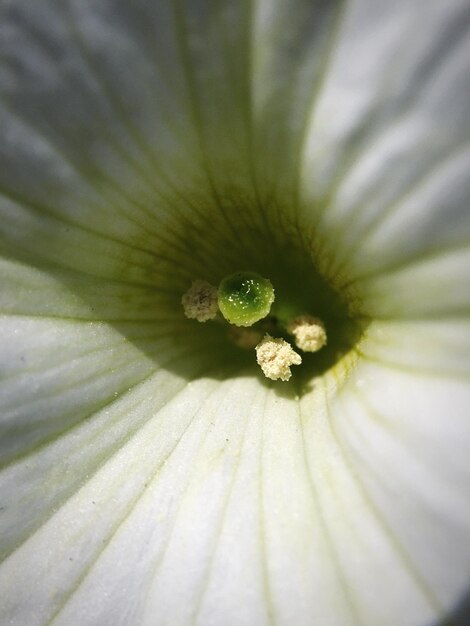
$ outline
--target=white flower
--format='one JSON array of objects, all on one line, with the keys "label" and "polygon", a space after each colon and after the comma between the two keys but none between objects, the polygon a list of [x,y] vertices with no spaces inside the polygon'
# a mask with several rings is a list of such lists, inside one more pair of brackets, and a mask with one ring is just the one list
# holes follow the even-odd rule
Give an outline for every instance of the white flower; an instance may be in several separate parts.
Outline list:
[{"label": "white flower", "polygon": [[[275,0],[207,2],[200,0],[5,0],[0,5],[0,308],[0,549],[0,624],[15,626],[418,626],[437,624],[456,609],[469,585],[470,227],[469,0]],[[257,271],[275,284],[277,302],[292,302],[325,322],[329,344],[317,354],[306,355],[288,384],[263,380],[251,353],[230,344],[224,326],[185,319],[180,298],[194,278],[217,284],[224,275],[241,270]]]}]

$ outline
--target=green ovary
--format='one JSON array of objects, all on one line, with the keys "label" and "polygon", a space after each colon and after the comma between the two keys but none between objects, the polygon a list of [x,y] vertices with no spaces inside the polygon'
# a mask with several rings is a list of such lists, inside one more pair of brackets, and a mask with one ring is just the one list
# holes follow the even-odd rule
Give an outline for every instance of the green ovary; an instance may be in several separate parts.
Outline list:
[{"label": "green ovary", "polygon": [[249,327],[269,314],[274,298],[274,290],[270,281],[256,273],[243,271],[235,273],[223,278],[219,285],[218,292],[218,303],[221,313],[228,322],[237,326]]}]

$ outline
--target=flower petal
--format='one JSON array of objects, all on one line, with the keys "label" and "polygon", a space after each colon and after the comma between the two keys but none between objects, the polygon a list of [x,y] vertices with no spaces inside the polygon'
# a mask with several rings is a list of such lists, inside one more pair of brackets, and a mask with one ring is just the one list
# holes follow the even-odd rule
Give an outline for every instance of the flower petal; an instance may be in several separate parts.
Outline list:
[{"label": "flower petal", "polygon": [[[466,310],[467,255],[461,248],[470,225],[462,208],[468,152],[457,147],[468,112],[460,85],[467,49],[465,0],[426,4],[426,28],[421,28],[422,4],[402,1],[385,8],[369,1],[345,3],[276,2],[207,4],[198,2],[132,3],[125,1],[18,2],[1,6],[2,47],[0,124],[5,140],[0,147],[1,232],[5,289],[1,292],[2,406],[1,536],[0,595],[2,620],[12,625],[190,624],[366,626],[431,623],[448,612],[462,594],[469,570],[465,408],[468,404],[466,325],[453,319]],[[334,254],[330,274],[344,270],[361,284],[371,311],[381,317],[435,316],[435,324],[375,323],[369,330],[355,374],[346,384],[336,369],[313,384],[302,400],[263,384],[254,373],[225,362],[222,337],[193,336],[173,313],[183,284],[198,269],[233,263],[240,226],[262,230],[273,211],[280,225],[291,213],[286,197],[304,229],[317,228],[317,240]],[[444,261],[439,255],[439,281],[432,265],[394,267],[434,252],[442,245],[459,248]],[[453,220],[442,220],[443,188]],[[417,178],[423,185],[403,200]],[[396,62],[404,40],[413,42]],[[413,236],[419,226],[426,215],[423,236]],[[394,207],[383,224],[375,220]],[[328,195],[332,210],[321,212]]]},{"label": "flower petal", "polygon": [[337,434],[371,506],[379,515],[397,553],[402,555],[403,567],[410,571],[435,610],[445,612],[446,608],[466,592],[470,571],[470,552],[467,539],[470,504],[468,497],[469,472],[468,457],[469,434],[467,420],[470,397],[468,352],[469,326],[468,321],[448,321],[444,322],[375,322],[361,348],[362,363],[348,383],[332,414]]},{"label": "flower petal", "polygon": [[399,1],[385,7],[366,1],[350,3],[344,18],[337,46],[331,56],[325,81],[312,109],[309,133],[304,152],[303,187],[305,221],[312,202],[322,202],[327,209],[312,215],[317,240],[327,249],[332,259],[329,270],[333,275],[342,272],[356,279],[365,274],[381,275],[398,264],[408,265],[425,257],[468,245],[470,233],[469,213],[463,209],[468,195],[469,139],[469,118],[467,104],[470,9],[466,0],[427,4],[424,11],[420,2]]},{"label": "flower petal", "polygon": [[[12,492],[14,521],[19,501],[30,507],[42,524],[27,536],[15,527],[15,550],[0,568],[0,586],[7,601],[3,614],[14,624],[42,624],[53,619],[55,624],[152,623],[244,624],[295,623],[308,625],[315,619],[326,625],[357,623],[363,625],[429,623],[453,605],[470,566],[470,553],[464,548],[468,516],[465,409],[468,403],[468,387],[459,382],[419,379],[414,372],[390,376],[389,365],[368,364],[377,341],[364,344],[365,362],[340,394],[335,394],[332,374],[300,402],[277,394],[250,375],[220,383],[205,377],[185,387],[158,409],[149,389],[162,388],[154,377],[77,429],[2,471],[7,485],[17,485]],[[77,477],[73,494],[69,480],[61,481],[68,466]],[[451,413],[442,411],[449,390],[455,398]],[[455,336],[443,333],[440,340],[444,353]],[[443,562],[452,562],[452,572],[442,569]],[[107,425],[109,434],[94,438]]]}]

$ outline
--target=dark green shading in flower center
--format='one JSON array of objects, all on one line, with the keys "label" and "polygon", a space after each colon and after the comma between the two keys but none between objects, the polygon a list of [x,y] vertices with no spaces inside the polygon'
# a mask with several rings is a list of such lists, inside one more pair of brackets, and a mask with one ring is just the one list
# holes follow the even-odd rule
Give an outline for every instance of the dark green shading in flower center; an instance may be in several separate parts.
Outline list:
[{"label": "dark green shading in flower center", "polygon": [[[349,358],[369,322],[361,293],[346,286],[352,282],[346,271],[339,276],[334,275],[335,243],[325,239],[311,227],[307,219],[296,220],[287,203],[276,204],[267,200],[261,209],[253,200],[233,188],[218,198],[218,203],[208,194],[189,196],[190,212],[185,199],[179,214],[172,206],[168,207],[168,221],[146,222],[145,235],[137,237],[127,256],[122,258],[119,304],[125,306],[127,322],[113,322],[114,326],[159,366],[189,380],[203,376],[221,379],[250,373],[263,380],[253,349],[240,348],[230,335],[229,323],[215,320],[202,324],[186,318],[181,303],[181,296],[195,279],[204,279],[214,286],[244,268],[268,280],[274,288],[275,298],[268,315],[256,323],[249,329],[285,339],[292,344],[293,338],[285,330],[287,320],[302,313],[319,318],[325,326],[329,343],[317,353],[302,353],[302,364],[294,369],[290,383],[273,383],[280,392],[301,394],[316,384],[315,378],[330,370],[343,381],[354,359]],[[109,306],[97,291],[92,297],[93,315],[107,320]],[[166,341],[165,348],[155,348],[144,336],[151,332]],[[137,247],[152,249],[152,255],[144,257],[136,252]],[[307,216],[323,208],[313,206],[304,212]],[[242,294],[245,299],[251,297],[251,289]],[[127,285],[140,280],[143,287]],[[89,289],[84,297],[90,299]],[[107,307],[101,314],[101,307]]]},{"label": "dark green shading in flower center", "polygon": [[286,321],[300,313],[304,313],[321,319],[325,326],[328,342],[326,346],[316,353],[301,352],[303,364],[293,370],[292,383],[300,395],[311,387],[312,379],[336,367],[339,363],[348,361],[345,357],[352,351],[362,335],[368,323],[367,319],[354,313],[354,307],[348,295],[341,291],[340,287],[333,284],[319,271],[308,250],[300,246],[296,249],[286,245],[284,252],[280,251],[278,256],[284,259],[284,264],[280,261],[272,265],[272,273],[264,274],[269,276],[275,289],[276,299],[272,307],[270,315],[253,327],[271,324],[272,328],[271,332],[293,343],[293,338],[285,331]]},{"label": "dark green shading in flower center", "polygon": [[219,285],[218,292],[218,302],[220,311],[229,323],[239,326],[251,326],[268,315],[274,298],[274,291],[271,282],[267,279],[254,272],[243,271],[235,273],[223,278]]},{"label": "dark green shading in flower center", "polygon": [[[302,353],[302,365],[293,370],[293,375],[287,386],[291,386],[300,396],[315,384],[314,378],[334,368],[339,380],[343,380],[351,362],[349,358],[369,322],[368,318],[356,311],[361,309],[361,303],[353,301],[356,295],[342,288],[342,283],[348,281],[348,276],[342,276],[340,281],[328,275],[329,258],[320,254],[316,259],[318,252],[302,231],[295,230],[290,226],[267,229],[240,225],[235,236],[226,239],[213,234],[211,242],[216,252],[214,262],[203,263],[200,270],[191,268],[188,276],[182,284],[181,293],[187,288],[188,280],[193,280],[202,276],[212,284],[217,285],[222,281],[225,290],[225,279],[230,290],[234,290],[231,304],[247,299],[247,310],[251,305],[250,298],[256,299],[256,293],[251,291],[251,285],[236,284],[240,266],[248,267],[255,275],[267,278],[274,288],[275,300],[268,315],[255,323],[251,329],[277,337],[282,337],[293,345],[293,338],[285,331],[288,319],[303,313],[322,319],[329,343],[317,353]],[[191,342],[200,338],[204,345],[204,350],[225,364],[230,363],[244,371],[251,367],[254,375],[262,377],[254,357],[254,350],[240,348],[231,341],[226,324],[196,324],[190,320],[184,320]],[[200,252],[194,238],[194,230],[190,229],[186,241],[191,243],[192,259]],[[174,308],[184,317],[178,297]],[[278,383],[285,390],[281,393],[288,393],[285,383]]]}]

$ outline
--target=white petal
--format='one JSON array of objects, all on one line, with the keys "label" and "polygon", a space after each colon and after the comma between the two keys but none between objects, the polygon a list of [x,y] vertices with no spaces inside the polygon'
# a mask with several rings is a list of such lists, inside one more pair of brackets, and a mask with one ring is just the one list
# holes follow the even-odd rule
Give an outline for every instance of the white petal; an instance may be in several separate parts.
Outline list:
[{"label": "white petal", "polygon": [[[42,0],[38,6],[24,0],[2,5],[2,38],[0,128],[5,139],[0,148],[0,192],[6,209],[1,226],[4,237],[14,247],[62,265],[91,272],[93,256],[83,254],[83,248],[101,251],[94,270],[109,279],[132,271],[134,281],[163,283],[169,271],[178,276],[185,268],[174,261],[173,249],[192,263],[207,266],[220,262],[221,251],[228,255],[240,229],[257,229],[268,238],[281,222],[291,225],[296,203],[300,151],[306,111],[323,68],[323,53],[340,17],[342,6],[322,1],[315,12],[307,0],[297,0],[295,8],[268,0],[257,4],[224,2],[209,11],[203,2],[128,3],[124,0],[100,2],[75,0],[59,5],[51,0]],[[209,228],[213,237],[198,237],[198,245],[191,245],[189,234],[202,234]],[[217,239],[216,256],[210,239]],[[69,247],[68,255],[63,254],[64,241]],[[286,210],[279,211],[281,200]]]},{"label": "white petal", "polygon": [[[230,625],[413,626],[435,622],[456,604],[469,577],[467,485],[468,326],[451,319],[467,311],[468,217],[461,204],[465,194],[467,100],[462,77],[468,50],[465,0],[426,4],[402,0],[387,7],[366,0],[342,4],[298,2],[221,3],[209,11],[204,3],[104,1],[30,2],[19,0],[1,5],[0,127],[4,138],[0,150],[2,261],[1,324],[2,412],[1,530],[3,563],[0,567],[1,620],[12,625]],[[312,382],[313,390],[301,400],[264,385],[255,373],[223,368],[223,336],[202,333],[194,340],[183,319],[174,320],[175,303],[185,281],[201,268],[216,273],[245,257],[234,244],[242,232],[262,232],[269,220],[291,221],[299,192],[304,203],[298,222],[305,230],[317,226],[316,239],[335,252],[330,272],[343,270],[359,281],[371,313],[383,317],[437,317],[439,323],[371,326],[355,376],[343,387],[336,387],[338,372]],[[322,214],[322,201],[334,191],[331,209]],[[239,208],[266,201],[266,212]],[[453,219],[442,218],[444,199]],[[392,205],[383,224],[376,221]]]},{"label": "white petal", "polygon": [[331,256],[329,271],[333,275],[342,272],[355,279],[370,273],[379,274],[400,263],[411,263],[425,256],[468,245],[470,238],[470,225],[464,199],[468,196],[469,139],[468,90],[468,57],[470,53],[469,6],[465,0],[425,3],[402,0],[385,6],[364,0],[349,4],[343,20],[337,46],[331,55],[324,83],[312,110],[303,170],[304,218],[308,219],[309,205],[320,202],[325,209],[311,215],[316,239]]},{"label": "white petal", "polygon": [[[4,597],[9,598],[3,612],[14,623],[41,624],[57,614],[58,623],[70,623],[67,613],[72,610],[72,623],[112,623],[120,614],[125,623],[135,623],[134,616],[141,618],[154,570],[171,545],[171,536],[180,527],[191,549],[185,552],[185,561],[169,559],[169,576],[179,580],[182,595],[193,601],[194,585],[199,586],[204,580],[198,575],[189,576],[187,559],[202,570],[211,554],[205,542],[212,542],[215,524],[224,501],[224,497],[200,498],[200,489],[221,489],[223,494],[236,461],[244,421],[239,419],[246,410],[244,394],[249,402],[253,395],[246,380],[232,381],[221,385],[209,380],[201,380],[188,386],[159,412],[152,398],[155,413],[149,413],[149,387],[145,391],[147,423],[120,447],[116,446],[110,458],[88,474],[81,489],[54,511],[50,511],[42,525],[4,564],[0,577]],[[178,588],[173,588],[168,600],[171,612],[176,610]],[[233,412],[233,396],[241,397],[241,412]],[[202,535],[193,534],[199,518]],[[184,502],[187,498],[189,519],[184,513]],[[194,610],[192,604],[181,606],[181,610]],[[18,611],[17,594],[24,598]],[[136,416],[135,410],[127,415],[128,420]],[[165,607],[158,610],[163,619]],[[52,542],[59,534],[61,542]],[[28,567],[34,561],[36,571]],[[64,617],[59,613],[65,604]],[[44,572],[38,579],[38,568]],[[215,423],[216,413],[221,418]]]},{"label": "white petal", "polygon": [[[468,403],[468,387],[456,382],[419,381],[415,373],[391,376],[387,366],[367,365],[376,340],[364,345],[366,359],[346,388],[326,402],[323,382],[298,405],[296,400],[266,389],[252,375],[220,383],[206,378],[190,384],[158,410],[150,390],[159,384],[154,377],[129,396],[129,402],[117,403],[44,449],[4,470],[4,479],[23,486],[16,498],[40,511],[33,477],[39,475],[58,499],[45,501],[39,528],[27,538],[17,529],[16,548],[0,569],[0,586],[7,601],[4,615],[14,624],[42,624],[53,618],[56,624],[155,624],[264,624],[275,618],[278,624],[359,624],[364,625],[429,623],[455,602],[470,563],[470,555],[465,548],[466,522],[470,507],[465,494],[468,477],[465,407]],[[79,491],[65,499],[70,482],[58,482],[65,474],[53,464],[59,458],[81,475]],[[83,444],[109,421],[114,426],[88,449]],[[445,353],[456,333],[441,333],[441,347]],[[452,414],[443,411],[447,392],[453,393]],[[124,418],[134,426],[122,432],[117,426]],[[383,416],[380,422],[374,415],[374,403]],[[388,412],[383,412],[382,398],[387,399]],[[452,572],[441,565],[452,561]]]},{"label": "white petal", "polygon": [[453,599],[464,595],[470,572],[470,551],[468,547],[468,522],[470,518],[468,448],[470,438],[467,417],[470,398],[468,354],[469,323],[421,323],[377,323],[362,346],[363,360],[331,412],[340,443],[366,496],[402,562],[403,570],[408,570],[415,580],[414,586],[421,591],[435,611],[444,613]]},{"label": "white petal", "polygon": [[[60,5],[44,0],[38,6],[25,2],[1,4],[2,45],[0,124],[3,139],[0,151],[1,230],[4,242],[14,254],[108,278],[154,285],[168,283],[168,274],[178,277],[190,263],[195,269],[203,256],[213,254],[208,240],[196,246],[184,236],[184,229],[205,227],[218,206],[209,184],[190,96],[182,46],[187,39],[181,35],[176,8],[171,3],[157,11],[143,2],[137,11],[124,2],[102,3],[97,11],[95,3],[71,2]],[[217,138],[219,145],[226,146],[227,167],[218,170],[234,172],[237,166],[230,163],[230,142]],[[231,93],[226,93],[224,111],[233,107]],[[227,224],[219,223],[216,228],[227,232]],[[208,207],[208,216],[201,210],[200,205]],[[234,149],[238,161],[241,153]]]}]

